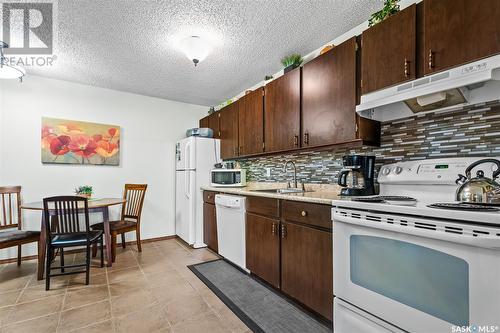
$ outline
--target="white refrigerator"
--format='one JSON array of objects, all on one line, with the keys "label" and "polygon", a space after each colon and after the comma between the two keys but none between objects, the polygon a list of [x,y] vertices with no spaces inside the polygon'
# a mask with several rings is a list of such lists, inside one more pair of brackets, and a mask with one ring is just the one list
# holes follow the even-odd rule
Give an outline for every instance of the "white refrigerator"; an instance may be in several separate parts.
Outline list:
[{"label": "white refrigerator", "polygon": [[176,211],[175,220],[176,234],[187,243],[195,248],[206,246],[203,241],[203,196],[200,187],[208,185],[211,183],[210,179],[211,171],[216,163],[220,162],[220,140],[216,139],[199,137],[188,137],[176,143]]}]

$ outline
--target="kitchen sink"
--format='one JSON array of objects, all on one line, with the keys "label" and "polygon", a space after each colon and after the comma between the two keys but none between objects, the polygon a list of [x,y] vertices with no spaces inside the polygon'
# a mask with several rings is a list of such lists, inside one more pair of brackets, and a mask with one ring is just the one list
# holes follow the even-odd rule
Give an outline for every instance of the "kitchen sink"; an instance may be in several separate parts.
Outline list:
[{"label": "kitchen sink", "polygon": [[256,192],[272,193],[283,194],[298,193],[302,193],[307,192],[303,190],[298,188],[283,188],[281,189],[262,189],[250,190]]}]

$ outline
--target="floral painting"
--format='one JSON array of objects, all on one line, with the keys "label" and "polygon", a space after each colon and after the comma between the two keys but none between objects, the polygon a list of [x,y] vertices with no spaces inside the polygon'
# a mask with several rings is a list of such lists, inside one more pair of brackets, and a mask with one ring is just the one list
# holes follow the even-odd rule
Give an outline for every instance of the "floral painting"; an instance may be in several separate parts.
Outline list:
[{"label": "floral painting", "polygon": [[42,153],[42,163],[80,164],[103,165],[119,165],[120,134],[120,130],[119,126],[69,120],[50,118],[43,117],[42,120],[41,141]]}]

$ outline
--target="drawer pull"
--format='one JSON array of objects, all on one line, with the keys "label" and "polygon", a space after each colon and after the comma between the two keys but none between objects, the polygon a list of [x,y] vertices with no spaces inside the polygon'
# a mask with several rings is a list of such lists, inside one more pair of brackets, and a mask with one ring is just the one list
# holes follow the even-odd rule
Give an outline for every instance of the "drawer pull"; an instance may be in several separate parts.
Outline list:
[{"label": "drawer pull", "polygon": [[307,212],[306,211],[302,211],[301,214],[303,217],[307,216]]}]

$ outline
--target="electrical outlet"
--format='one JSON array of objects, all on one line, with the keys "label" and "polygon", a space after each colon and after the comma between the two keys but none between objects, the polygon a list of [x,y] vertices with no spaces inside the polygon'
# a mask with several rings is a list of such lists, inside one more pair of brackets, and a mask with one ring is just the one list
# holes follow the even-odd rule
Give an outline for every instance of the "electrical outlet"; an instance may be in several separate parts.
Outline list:
[{"label": "electrical outlet", "polygon": [[271,176],[271,168],[267,167],[266,169],[265,167],[266,172],[266,176],[269,177]]}]

